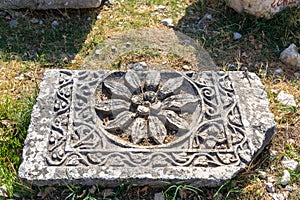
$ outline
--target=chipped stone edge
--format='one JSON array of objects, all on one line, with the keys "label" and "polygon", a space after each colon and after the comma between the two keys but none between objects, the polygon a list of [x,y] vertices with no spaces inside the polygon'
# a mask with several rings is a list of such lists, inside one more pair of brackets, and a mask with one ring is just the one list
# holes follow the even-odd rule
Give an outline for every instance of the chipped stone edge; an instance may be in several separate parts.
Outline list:
[{"label": "chipped stone edge", "polygon": [[248,79],[245,75],[245,72],[230,72],[229,71],[231,79],[235,80],[232,83],[233,87],[237,94],[245,94],[243,95],[238,95],[237,100],[239,105],[245,105],[243,106],[239,106],[242,118],[242,122],[246,130],[246,132],[250,146],[253,151],[251,152],[253,156],[252,161],[263,151],[266,146],[270,141],[275,132],[276,128],[276,124],[274,120],[274,114],[270,110],[269,106],[270,106],[268,97],[263,85],[259,77],[254,73],[248,73]]}]

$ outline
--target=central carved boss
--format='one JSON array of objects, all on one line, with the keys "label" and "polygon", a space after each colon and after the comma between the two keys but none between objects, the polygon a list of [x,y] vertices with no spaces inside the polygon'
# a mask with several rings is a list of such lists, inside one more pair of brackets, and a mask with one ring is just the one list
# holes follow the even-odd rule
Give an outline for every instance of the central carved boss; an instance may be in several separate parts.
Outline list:
[{"label": "central carved boss", "polygon": [[123,141],[129,142],[135,145],[146,146],[158,145],[171,143],[188,132],[193,121],[193,112],[199,112],[200,99],[198,94],[191,83],[180,74],[176,76],[169,77],[158,72],[153,71],[147,72],[136,72],[131,71],[127,72],[119,72],[111,74],[98,85],[96,93],[96,100],[95,109],[104,129],[110,134],[117,136]]}]

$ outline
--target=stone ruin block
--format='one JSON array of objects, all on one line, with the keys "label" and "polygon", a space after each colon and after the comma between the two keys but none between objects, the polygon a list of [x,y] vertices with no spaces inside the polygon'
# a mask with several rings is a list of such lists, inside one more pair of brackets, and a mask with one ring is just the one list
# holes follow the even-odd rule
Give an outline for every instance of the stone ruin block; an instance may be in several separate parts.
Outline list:
[{"label": "stone ruin block", "polygon": [[16,9],[25,8],[43,10],[49,9],[70,8],[75,8],[73,9],[82,8],[93,8],[101,6],[102,0],[1,0],[0,3],[0,9]]},{"label": "stone ruin block", "polygon": [[19,170],[19,177],[27,182],[39,185],[49,185],[58,183],[91,184],[100,184],[104,186],[115,186],[125,181],[142,185],[158,185],[180,181],[197,186],[217,186],[232,178],[249,164],[262,150],[270,140],[275,130],[275,124],[273,115],[270,111],[267,95],[260,80],[254,73],[236,72],[189,72],[127,71],[87,71],[47,70],[40,86],[40,92],[33,110],[30,124],[23,152],[23,160]]}]

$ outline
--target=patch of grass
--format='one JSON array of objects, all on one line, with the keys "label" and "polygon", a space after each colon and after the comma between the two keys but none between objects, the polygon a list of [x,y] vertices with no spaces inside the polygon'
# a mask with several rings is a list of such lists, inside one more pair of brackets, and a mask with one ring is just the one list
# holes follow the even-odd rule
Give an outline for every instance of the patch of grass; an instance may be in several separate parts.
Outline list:
[{"label": "patch of grass", "polygon": [[178,183],[177,184],[169,186],[164,192],[165,198],[168,200],[176,200],[179,196],[180,198],[181,199],[190,199],[195,198],[199,200],[203,199],[202,198],[203,191],[195,186]]}]

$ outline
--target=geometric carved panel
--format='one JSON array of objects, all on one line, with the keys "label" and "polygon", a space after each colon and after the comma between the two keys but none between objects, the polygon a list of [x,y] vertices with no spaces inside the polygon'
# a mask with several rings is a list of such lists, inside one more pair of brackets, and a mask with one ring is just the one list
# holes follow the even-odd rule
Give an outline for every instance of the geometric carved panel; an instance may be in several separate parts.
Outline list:
[{"label": "geometric carved panel", "polygon": [[181,180],[198,185],[207,186],[216,186],[231,178],[239,171],[246,167],[249,163],[262,149],[269,141],[275,130],[275,124],[272,114],[269,110],[267,96],[259,79],[254,73],[234,72],[214,72],[210,71],[198,73],[194,72],[183,73],[178,72],[136,71],[83,71],[49,70],[45,72],[44,79],[40,86],[40,93],[33,111],[23,154],[23,161],[19,170],[19,176],[25,180],[40,185],[58,183],[65,181],[84,184],[100,183],[113,185],[118,181],[128,180],[138,184],[150,184],[165,181],[171,182]]}]

